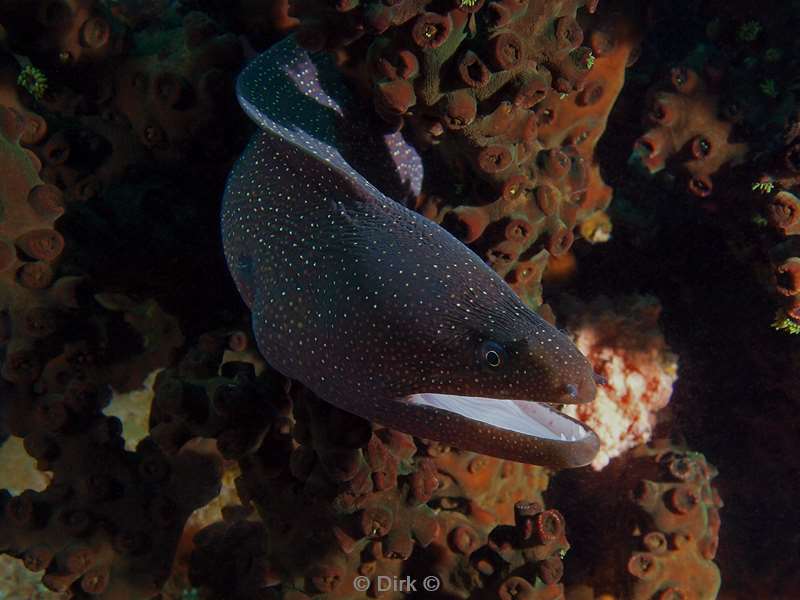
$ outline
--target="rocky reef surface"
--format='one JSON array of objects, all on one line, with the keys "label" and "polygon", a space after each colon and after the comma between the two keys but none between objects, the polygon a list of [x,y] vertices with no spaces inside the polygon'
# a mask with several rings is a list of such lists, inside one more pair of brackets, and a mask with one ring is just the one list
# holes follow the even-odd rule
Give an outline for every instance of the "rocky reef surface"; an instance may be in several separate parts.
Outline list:
[{"label": "rocky reef surface", "polygon": [[[797,3],[540,0],[279,0],[5,0],[0,15],[0,489],[0,597],[206,600],[384,598],[603,600],[800,598],[794,518],[800,359],[800,124]],[[226,271],[219,236],[219,203],[229,170],[254,129],[235,101],[234,79],[247,60],[291,32],[305,48],[332,54],[377,134],[398,130],[420,155],[426,170],[419,193],[396,199],[445,227],[495,269],[527,304],[567,330],[604,380],[595,402],[571,413],[598,431],[603,447],[591,467],[561,472],[462,451],[375,425],[333,407],[267,366],[254,347],[249,315]]]}]

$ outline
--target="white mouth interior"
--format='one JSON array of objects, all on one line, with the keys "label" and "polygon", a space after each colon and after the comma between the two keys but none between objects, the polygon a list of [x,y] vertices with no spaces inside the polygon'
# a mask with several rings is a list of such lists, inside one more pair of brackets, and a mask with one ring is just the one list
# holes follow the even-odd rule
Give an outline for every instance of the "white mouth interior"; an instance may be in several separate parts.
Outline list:
[{"label": "white mouth interior", "polygon": [[562,441],[579,441],[588,435],[588,430],[579,424],[546,405],[534,402],[430,393],[422,393],[409,396],[404,399],[414,405],[427,406],[458,414],[466,418],[484,423],[495,427],[541,438]]}]

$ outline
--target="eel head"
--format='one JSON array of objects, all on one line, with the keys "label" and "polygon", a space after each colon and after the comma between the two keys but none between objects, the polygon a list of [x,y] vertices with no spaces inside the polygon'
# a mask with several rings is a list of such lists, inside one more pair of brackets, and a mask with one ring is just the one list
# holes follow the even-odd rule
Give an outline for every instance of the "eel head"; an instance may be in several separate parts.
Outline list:
[{"label": "eel head", "polygon": [[[597,379],[589,363],[568,337],[521,303],[510,292],[499,297],[487,295],[491,300],[469,310],[457,310],[447,315],[445,327],[414,332],[413,353],[408,353],[409,339],[397,341],[397,351],[405,356],[396,362],[407,363],[401,368],[411,375],[392,384],[391,402],[371,403],[366,412],[380,404],[372,418],[386,425],[443,443],[511,460],[560,468],[582,466],[592,461],[600,445],[596,434],[583,424],[559,412],[558,405],[591,402],[595,396]],[[353,411],[365,414],[363,404]],[[474,314],[478,318],[463,318]]]}]

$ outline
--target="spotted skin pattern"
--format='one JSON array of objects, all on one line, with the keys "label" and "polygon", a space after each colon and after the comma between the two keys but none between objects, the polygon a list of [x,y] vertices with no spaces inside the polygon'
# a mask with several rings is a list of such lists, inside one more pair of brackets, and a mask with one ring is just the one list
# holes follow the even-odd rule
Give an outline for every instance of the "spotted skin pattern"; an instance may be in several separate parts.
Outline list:
[{"label": "spotted skin pattern", "polygon": [[[576,422],[534,403],[573,403],[593,400],[595,384],[591,367],[567,337],[526,307],[495,272],[443,228],[392,200],[354,170],[337,149],[345,116],[342,107],[348,91],[339,80],[327,81],[325,74],[333,71],[324,56],[312,59],[289,38],[254,60],[239,77],[238,94],[245,111],[262,127],[233,168],[227,186],[222,214],[222,233],[227,261],[240,292],[250,308],[259,349],[272,366],[338,407],[399,430],[462,448],[520,461],[566,467],[589,463],[597,450],[597,436]],[[506,428],[475,418],[475,413],[511,403],[500,399],[521,400],[511,407],[522,422],[535,419],[562,423],[533,436],[527,426]],[[397,135],[384,141],[399,177],[413,190],[422,179],[419,158]],[[444,394],[444,403],[472,400],[472,412],[444,409],[424,394]]]}]

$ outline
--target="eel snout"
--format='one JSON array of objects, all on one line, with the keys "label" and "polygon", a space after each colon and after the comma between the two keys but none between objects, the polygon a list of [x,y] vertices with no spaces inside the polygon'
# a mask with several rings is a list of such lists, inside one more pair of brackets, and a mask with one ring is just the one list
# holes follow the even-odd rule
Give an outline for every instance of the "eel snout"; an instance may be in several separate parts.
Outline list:
[{"label": "eel snout", "polygon": [[568,382],[563,385],[563,391],[557,403],[564,404],[581,404],[593,401],[596,395],[598,380],[596,375],[592,370],[588,362],[584,366],[584,373]]}]

